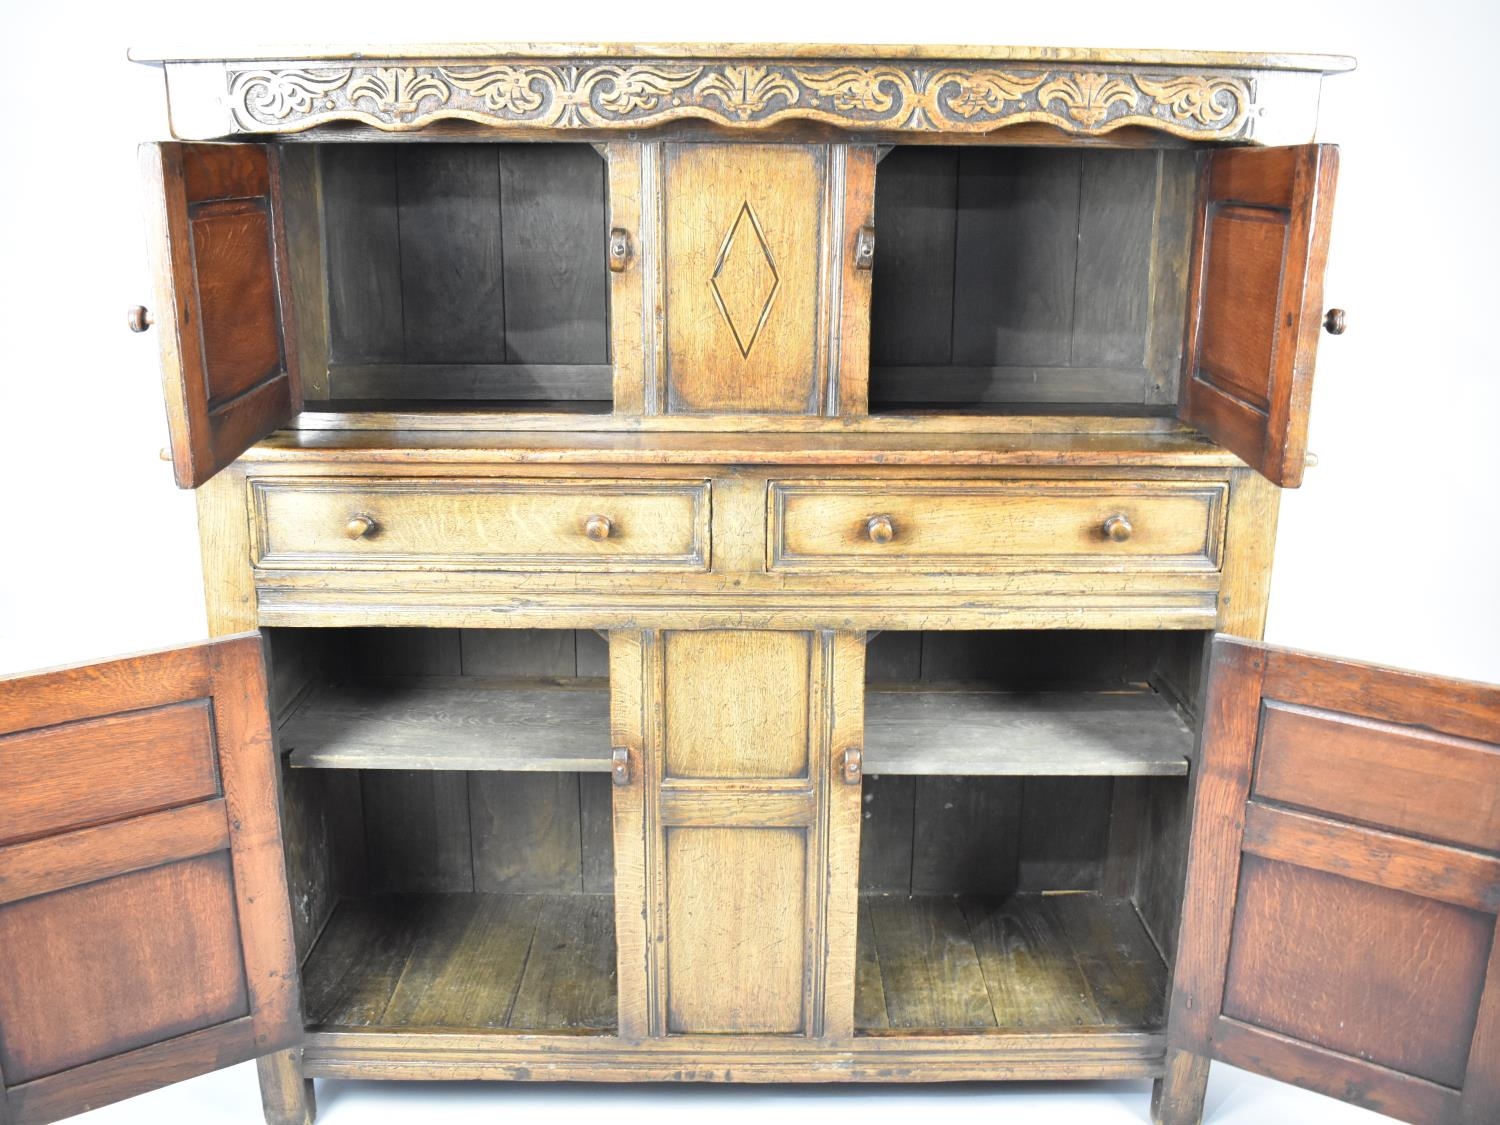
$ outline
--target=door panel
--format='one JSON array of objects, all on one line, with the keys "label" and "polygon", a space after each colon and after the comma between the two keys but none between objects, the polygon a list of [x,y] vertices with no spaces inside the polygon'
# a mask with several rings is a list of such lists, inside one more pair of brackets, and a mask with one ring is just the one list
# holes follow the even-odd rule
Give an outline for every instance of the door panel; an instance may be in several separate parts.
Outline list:
[{"label": "door panel", "polygon": [[[1461,1087],[1482,988],[1495,918],[1476,911],[1389,888],[1247,853],[1243,858],[1223,1004],[1224,1016],[1450,1087]],[[1361,972],[1347,971],[1349,950],[1360,950]]]},{"label": "door panel", "polygon": [[1158,1118],[1169,1125],[1195,1115],[1191,1086],[1204,1078],[1192,1057],[1214,1057],[1414,1122],[1490,1122],[1500,1110],[1500,951],[1495,939],[1500,899],[1500,855],[1486,823],[1500,779],[1500,689],[1277,650],[1221,635],[1212,650],[1199,758],[1182,930],[1170,1008],[1168,1076],[1158,1098]]},{"label": "door panel", "polygon": [[0,949],[0,1058],[4,1119],[17,1125],[51,1120],[294,1044],[301,1026],[260,639],[253,636],[0,682]]},{"label": "door panel", "polygon": [[1290,148],[1218,150],[1208,155],[1191,262],[1188,337],[1181,401],[1182,418],[1202,428],[1274,482],[1291,488],[1300,484],[1305,461],[1307,416],[1322,307],[1322,289],[1337,167],[1337,148],[1327,144]]},{"label": "door panel", "polygon": [[669,827],[665,833],[667,963],[670,967],[667,1030],[671,1032],[797,1033],[805,1031],[804,992],[808,887],[808,832],[805,828]]},{"label": "door panel", "polygon": [[844,780],[844,751],[858,752],[862,726],[863,640],[859,635],[817,631],[717,631],[614,633],[611,638],[613,721],[617,743],[630,760],[630,783],[616,789],[616,846],[622,1036],[781,1034],[838,1040],[852,1035],[860,785]]},{"label": "door panel", "polygon": [[278,164],[269,146],[165,143],[142,146],[141,162],[147,190],[150,250],[174,471],[180,487],[197,487],[300,409],[300,387],[290,326],[290,284],[280,206]]},{"label": "door panel", "polygon": [[[668,685],[664,776],[676,779],[736,778],[751,779],[806,778],[808,771],[808,696],[812,649],[810,634],[736,631],[670,632],[663,636],[665,678]],[[726,684],[735,695],[731,711],[726,712]],[[785,670],[785,675],[764,675],[762,669]]]},{"label": "door panel", "polygon": [[659,164],[659,181],[645,197],[660,204],[660,301],[666,317],[659,342],[660,386],[655,393],[662,411],[676,413],[844,414],[864,410],[868,372],[869,269],[855,267],[854,241],[873,216],[874,149],[854,146],[665,144],[646,165]]}]

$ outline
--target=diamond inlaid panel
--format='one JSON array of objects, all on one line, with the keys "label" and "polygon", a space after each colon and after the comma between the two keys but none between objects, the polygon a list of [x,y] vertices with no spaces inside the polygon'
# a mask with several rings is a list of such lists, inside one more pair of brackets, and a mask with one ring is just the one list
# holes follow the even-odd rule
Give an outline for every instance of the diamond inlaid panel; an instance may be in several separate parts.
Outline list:
[{"label": "diamond inlaid panel", "polygon": [[733,333],[742,355],[747,358],[769,313],[780,282],[773,257],[754,211],[747,200],[742,205],[724,241],[710,283],[717,306]]},{"label": "diamond inlaid panel", "polygon": [[830,157],[826,146],[671,144],[664,146],[661,181],[666,245],[663,258],[665,358],[662,389],[668,413],[818,413],[826,387],[828,354],[821,342],[819,308],[826,287],[820,271]]}]

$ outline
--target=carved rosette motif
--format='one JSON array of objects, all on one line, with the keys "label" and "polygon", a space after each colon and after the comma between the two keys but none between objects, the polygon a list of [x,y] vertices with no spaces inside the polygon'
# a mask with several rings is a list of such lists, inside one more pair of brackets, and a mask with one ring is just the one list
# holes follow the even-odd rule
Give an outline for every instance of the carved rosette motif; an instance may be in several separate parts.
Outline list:
[{"label": "carved rosette motif", "polygon": [[391,132],[414,130],[439,120],[462,120],[510,128],[609,130],[692,118],[732,126],[764,127],[786,120],[816,121],[854,130],[984,132],[1014,124],[1039,121],[1073,134],[1101,134],[1126,126],[1146,127],[1194,139],[1231,139],[1246,136],[1253,90],[1248,77],[1195,72],[1168,74],[885,62],[828,65],[768,62],[597,62],[508,61],[489,64],[347,64],[268,66],[227,72],[228,103],[242,132],[294,132],[337,121],[353,121]]}]

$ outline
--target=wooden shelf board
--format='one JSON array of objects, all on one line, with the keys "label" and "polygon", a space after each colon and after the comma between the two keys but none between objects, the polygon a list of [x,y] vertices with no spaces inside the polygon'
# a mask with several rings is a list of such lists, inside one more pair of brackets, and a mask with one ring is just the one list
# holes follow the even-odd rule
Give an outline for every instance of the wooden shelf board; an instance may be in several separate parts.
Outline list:
[{"label": "wooden shelf board", "polygon": [[871,688],[866,694],[864,772],[870,775],[1098,775],[1129,776],[1186,774],[1195,738],[1192,731],[1171,703],[1153,691],[1013,693],[923,685],[914,689]]},{"label": "wooden shelf board", "polygon": [[1089,893],[1023,893],[1006,897],[898,896],[862,895],[860,903],[855,1011],[855,1031],[865,1034],[907,1034],[915,1032],[968,1032],[1155,1031],[1164,1025],[1167,977],[1166,966],[1130,901]]},{"label": "wooden shelf board", "polygon": [[613,896],[597,894],[506,894],[452,893],[370,896],[340,903],[303,968],[303,1006],[308,1028],[519,1030],[580,1034],[609,1034],[618,1026]]},{"label": "wooden shelf board", "polygon": [[293,766],[331,768],[608,772],[610,768],[609,692],[604,680],[522,682],[463,676],[366,678],[320,687],[310,693],[280,727],[279,739]]}]

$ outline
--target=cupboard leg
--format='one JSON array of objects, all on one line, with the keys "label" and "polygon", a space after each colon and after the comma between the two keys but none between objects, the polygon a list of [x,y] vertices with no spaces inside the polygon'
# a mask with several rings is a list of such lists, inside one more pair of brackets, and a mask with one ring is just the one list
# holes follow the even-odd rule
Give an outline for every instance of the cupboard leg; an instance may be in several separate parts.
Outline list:
[{"label": "cupboard leg", "polygon": [[268,1125],[312,1125],[316,1114],[313,1081],[302,1076],[300,1049],[293,1048],[274,1053],[257,1060],[264,1115]]},{"label": "cupboard leg", "polygon": [[1209,1058],[1173,1048],[1168,1053],[1166,1074],[1154,1083],[1152,1096],[1151,1115],[1154,1125],[1198,1125],[1202,1120],[1210,1062]]}]

